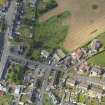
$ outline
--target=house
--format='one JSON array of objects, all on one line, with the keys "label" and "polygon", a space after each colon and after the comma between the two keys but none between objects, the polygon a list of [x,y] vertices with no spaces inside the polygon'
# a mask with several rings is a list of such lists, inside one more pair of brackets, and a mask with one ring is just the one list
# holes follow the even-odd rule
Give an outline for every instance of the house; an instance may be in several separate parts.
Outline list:
[{"label": "house", "polygon": [[80,60],[84,55],[83,49],[82,51],[81,48],[77,49],[76,51],[71,54],[73,59],[77,59],[76,60],[80,61]]},{"label": "house", "polygon": [[55,53],[53,56],[53,61],[55,62],[59,62],[60,61],[60,57]]},{"label": "house", "polygon": [[63,62],[65,64],[63,65],[70,66],[72,60],[71,56],[67,56],[64,60]]},{"label": "house", "polygon": [[81,92],[86,92],[88,88],[88,84],[86,83],[80,83],[77,88],[79,88],[79,89],[83,91]]},{"label": "house", "polygon": [[[75,103],[69,102],[64,102],[63,105],[77,105]],[[62,105],[62,104],[62,103],[60,104],[61,105]]]},{"label": "house", "polygon": [[103,89],[90,89],[87,93],[88,96],[93,98],[97,98],[96,97],[100,99],[103,95]]},{"label": "house", "polygon": [[53,57],[53,61],[56,62],[62,63],[62,62],[66,56],[64,52],[60,49],[58,49],[54,52]]},{"label": "house", "polygon": [[14,93],[15,96],[18,96],[20,93],[20,86],[18,86],[20,85],[16,86]]},{"label": "house", "polygon": [[90,47],[93,52],[96,52],[100,50],[98,49],[100,49],[102,45],[100,41],[97,39],[95,39],[91,42]]},{"label": "house", "polygon": [[60,102],[58,97],[54,95],[52,91],[49,91],[48,93],[49,97],[51,97],[54,104],[55,105],[59,103]]},{"label": "house", "polygon": [[86,63],[88,62],[84,62],[80,64],[79,68],[78,68],[81,73],[86,72],[88,72],[89,71],[91,67]]},{"label": "house", "polygon": [[50,55],[48,51],[44,50],[41,51],[41,56],[47,59],[49,56]]},{"label": "house", "polygon": [[56,54],[57,52],[57,54],[60,58],[61,59],[65,57],[66,55],[61,49],[57,49]]},{"label": "house", "polygon": [[90,76],[100,76],[102,73],[102,69],[101,69],[97,67],[93,66],[90,73]]},{"label": "house", "polygon": [[71,81],[71,79],[67,79],[66,84],[68,86],[72,86],[73,87],[79,85],[80,81],[72,79]]},{"label": "house", "polygon": [[0,10],[0,19],[3,19],[5,15],[5,13]]},{"label": "house", "polygon": [[4,96],[5,94],[5,92],[0,90],[0,96]]},{"label": "house", "polygon": [[7,90],[4,86],[0,84],[0,91],[4,92],[8,91]]}]

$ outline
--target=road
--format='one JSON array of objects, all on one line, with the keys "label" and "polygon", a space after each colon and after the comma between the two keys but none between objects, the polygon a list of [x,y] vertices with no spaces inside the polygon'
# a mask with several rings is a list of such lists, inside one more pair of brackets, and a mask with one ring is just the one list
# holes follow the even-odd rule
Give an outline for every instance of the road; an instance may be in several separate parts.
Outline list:
[{"label": "road", "polygon": [[42,104],[43,100],[43,95],[45,94],[47,86],[48,86],[48,78],[50,74],[51,68],[49,67],[47,67],[45,71],[46,71],[44,77],[43,84],[42,82],[42,87],[40,91],[40,101],[36,104],[39,105],[44,105]]},{"label": "road", "polygon": [[80,81],[84,81],[90,83],[92,83],[96,85],[104,86],[105,84],[105,79],[100,80],[93,78],[84,76],[76,75],[75,79]]},{"label": "road", "polygon": [[[5,17],[7,24],[8,28],[7,26],[7,29],[5,33],[4,40],[4,46],[2,55],[1,59],[0,68],[0,79],[2,76],[2,74],[8,59],[9,56],[12,60],[18,61],[16,62],[20,63],[20,61],[24,63],[24,64],[28,63],[28,66],[33,67],[31,68],[35,69],[35,66],[37,65],[40,67],[38,68],[44,69],[42,68],[46,69],[44,79],[42,85],[41,91],[40,92],[41,96],[40,103],[39,101],[38,105],[42,105],[42,101],[43,95],[46,89],[47,85],[47,81],[51,70],[53,69],[57,69],[58,68],[52,65],[44,64],[43,64],[39,62],[35,61],[32,61],[21,56],[17,56],[10,53],[10,45],[8,37],[11,36],[12,33],[13,21],[15,17],[16,9],[16,1],[14,0],[10,2],[12,3],[11,4],[10,7],[7,12]],[[37,75],[37,71],[36,70],[35,75]],[[37,0],[35,0],[36,3]]]},{"label": "road", "polygon": [[[40,91],[40,97],[41,95],[40,99],[41,100],[37,102],[37,105],[42,105],[42,100],[44,92],[45,93],[48,83],[48,78],[52,69],[54,70],[54,76],[53,77],[55,78],[56,73],[59,69],[60,71],[60,68],[53,65],[49,65],[44,63],[41,63],[37,61],[33,61],[25,58],[24,57],[12,54],[11,53],[9,59],[13,60],[15,62],[19,63],[23,65],[27,64],[27,66],[31,69],[35,69],[35,77],[37,77],[38,72],[38,69],[36,69],[36,66],[40,68],[41,69],[45,69],[44,78],[42,85],[42,87]],[[37,78],[35,79],[34,84],[36,84],[36,82]]]},{"label": "road", "polygon": [[[0,66],[0,80],[2,76],[2,74],[4,69],[8,58],[9,52],[9,46],[8,35],[11,35],[12,33],[11,29],[12,29],[13,19],[14,21],[15,15],[14,15],[16,8],[16,1],[14,0],[10,2],[12,3],[11,4],[10,7],[7,12],[5,18],[7,23],[7,27],[8,26],[4,36],[4,45],[1,59]],[[10,28],[10,27],[11,27],[12,28]]]},{"label": "road", "polygon": [[[27,66],[29,66],[31,69],[35,69],[36,66],[39,66],[39,68],[43,69],[50,68],[50,69],[59,70],[59,67],[57,67],[55,65],[48,65],[47,63],[42,63],[38,61],[33,61],[33,60],[31,60],[24,57],[24,56],[21,56],[21,55],[19,56],[19,55],[16,55],[12,53],[9,54],[9,57],[12,60],[18,63],[23,65],[23,64],[26,64],[27,63]],[[22,64],[22,63],[24,63]]]}]

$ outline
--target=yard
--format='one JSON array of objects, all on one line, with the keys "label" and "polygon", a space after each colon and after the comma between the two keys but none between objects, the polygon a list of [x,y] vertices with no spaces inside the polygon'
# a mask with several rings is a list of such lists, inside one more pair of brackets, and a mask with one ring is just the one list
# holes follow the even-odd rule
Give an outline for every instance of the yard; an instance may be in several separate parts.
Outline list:
[{"label": "yard", "polygon": [[22,84],[22,82],[24,74],[24,68],[21,66],[17,64],[14,64],[10,65],[8,72],[7,79],[7,80],[14,83],[18,85]]},{"label": "yard", "polygon": [[[102,52],[92,57],[88,60],[88,63],[101,66],[101,67],[105,67],[105,59],[104,61],[105,55],[105,51]],[[101,33],[103,34],[101,34],[97,37],[101,42],[104,49],[105,47],[105,33]]]},{"label": "yard", "polygon": [[25,103],[28,102],[28,98],[29,99],[27,95],[22,95],[20,99],[20,101]]},{"label": "yard", "polygon": [[86,99],[86,96],[82,93],[80,92],[79,94],[78,92],[77,99],[76,98],[77,102],[84,103],[85,103]]},{"label": "yard", "polygon": [[43,105],[53,105],[52,99],[46,94],[43,96]]},{"label": "yard", "polygon": [[12,102],[13,96],[1,96],[0,99],[0,105],[10,105],[11,100]]}]

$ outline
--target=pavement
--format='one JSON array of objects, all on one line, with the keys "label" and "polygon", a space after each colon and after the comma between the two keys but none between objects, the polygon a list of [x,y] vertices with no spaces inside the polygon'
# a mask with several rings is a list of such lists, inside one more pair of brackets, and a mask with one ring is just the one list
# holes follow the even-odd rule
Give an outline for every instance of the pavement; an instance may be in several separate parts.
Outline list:
[{"label": "pavement", "polygon": [[7,25],[8,26],[4,36],[4,46],[2,55],[0,65],[0,79],[1,79],[3,71],[7,62],[8,57],[9,53],[9,46],[8,35],[11,35],[12,33],[11,29],[12,29],[13,22],[15,15],[14,14],[16,10],[16,1],[14,0],[10,2],[12,3],[11,4],[6,14],[5,19],[6,19]]}]

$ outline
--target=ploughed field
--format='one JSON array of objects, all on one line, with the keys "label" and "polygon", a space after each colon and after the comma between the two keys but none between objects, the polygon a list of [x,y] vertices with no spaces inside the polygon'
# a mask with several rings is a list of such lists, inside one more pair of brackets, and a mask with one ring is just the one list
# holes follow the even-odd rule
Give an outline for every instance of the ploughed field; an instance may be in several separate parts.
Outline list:
[{"label": "ploughed field", "polygon": [[46,13],[41,16],[40,20],[46,20],[53,16],[57,15],[67,10],[70,11],[71,15],[68,19],[67,17],[68,20],[67,20],[69,24],[69,29],[66,39],[65,37],[64,45],[63,43],[64,47],[65,48],[69,51],[71,51],[81,46],[101,33],[105,31],[105,0],[57,0],[58,6],[55,8]]}]

